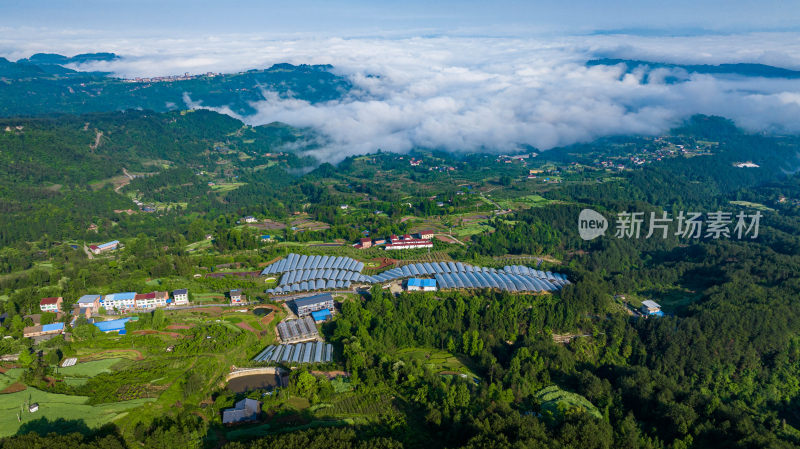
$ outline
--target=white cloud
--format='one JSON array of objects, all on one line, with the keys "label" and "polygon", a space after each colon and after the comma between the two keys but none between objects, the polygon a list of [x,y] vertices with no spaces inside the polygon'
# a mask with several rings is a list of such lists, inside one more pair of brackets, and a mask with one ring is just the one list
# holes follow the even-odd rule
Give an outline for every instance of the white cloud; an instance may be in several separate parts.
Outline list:
[{"label": "white cloud", "polygon": [[[488,151],[507,152],[526,144],[545,149],[615,134],[659,134],[695,113],[727,116],[748,129],[781,132],[800,132],[800,80],[711,77],[669,69],[654,70],[646,77],[642,69],[625,74],[621,67],[585,67],[585,61],[598,55],[679,63],[761,62],[789,68],[800,68],[800,35],[793,33],[677,37],[603,36],[576,36],[520,38],[299,39],[278,41],[249,36],[228,36],[162,40],[146,39],[109,41],[102,49],[93,42],[68,41],[68,45],[50,41],[50,51],[113,51],[126,56],[123,60],[84,66],[89,69],[111,71],[124,76],[146,76],[213,71],[232,72],[284,62],[335,65],[335,72],[350,79],[357,91],[343,100],[313,105],[298,99],[284,99],[265,91],[265,100],[254,104],[257,114],[240,118],[253,125],[281,121],[295,126],[315,128],[325,139],[324,146],[313,153],[324,160],[337,161],[349,155],[385,150],[404,152],[416,147],[440,148],[455,152]],[[686,81],[667,85],[666,78],[677,74]],[[27,51],[44,43],[17,44]],[[187,104],[201,106],[203,98],[187,99]],[[15,48],[15,42],[0,41],[0,48]],[[228,108],[219,111],[234,115]]]}]

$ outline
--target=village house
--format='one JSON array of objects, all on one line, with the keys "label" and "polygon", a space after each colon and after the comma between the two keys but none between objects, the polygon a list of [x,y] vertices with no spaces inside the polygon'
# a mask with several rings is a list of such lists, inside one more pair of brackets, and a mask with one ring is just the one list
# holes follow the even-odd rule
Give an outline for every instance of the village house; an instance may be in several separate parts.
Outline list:
[{"label": "village house", "polygon": [[63,302],[63,297],[48,297],[40,299],[40,310],[43,312],[50,312],[57,313],[61,312],[61,305]]},{"label": "village house", "polygon": [[230,291],[230,300],[231,304],[239,304],[244,303],[246,298],[245,296],[240,289],[235,289]]},{"label": "village house", "polygon": [[418,233],[420,239],[424,239],[428,240],[433,239],[434,235],[434,231],[432,230],[423,230]]},{"label": "village house", "polygon": [[371,239],[369,238],[361,238],[358,243],[354,245],[355,248],[360,249],[364,249],[369,248],[371,247],[373,243]]},{"label": "village house", "polygon": [[152,292],[145,294],[136,294],[134,299],[135,301],[135,307],[139,309],[152,309],[160,307],[164,307],[168,304],[169,296],[165,290],[164,292]]},{"label": "village house", "polygon": [[101,295],[90,294],[82,296],[74,305],[73,313],[76,317],[82,315],[89,319],[94,315],[98,314],[100,305]]},{"label": "village house", "polygon": [[173,296],[174,305],[186,305],[189,303],[188,298],[188,290],[184,288],[185,289],[177,289],[172,292]]},{"label": "village house", "polygon": [[135,308],[136,296],[136,292],[123,292],[121,293],[113,293],[104,296],[101,301],[101,306],[106,309],[119,310],[129,310]]}]

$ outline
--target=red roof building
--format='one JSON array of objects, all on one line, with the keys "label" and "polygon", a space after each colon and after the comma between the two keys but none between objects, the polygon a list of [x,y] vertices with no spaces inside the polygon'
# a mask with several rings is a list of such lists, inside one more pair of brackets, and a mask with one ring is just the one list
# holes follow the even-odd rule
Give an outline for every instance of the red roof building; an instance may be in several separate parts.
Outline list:
[{"label": "red roof building", "polygon": [[60,307],[63,301],[63,297],[48,297],[46,298],[42,298],[40,302],[40,310],[44,312],[60,312]]}]

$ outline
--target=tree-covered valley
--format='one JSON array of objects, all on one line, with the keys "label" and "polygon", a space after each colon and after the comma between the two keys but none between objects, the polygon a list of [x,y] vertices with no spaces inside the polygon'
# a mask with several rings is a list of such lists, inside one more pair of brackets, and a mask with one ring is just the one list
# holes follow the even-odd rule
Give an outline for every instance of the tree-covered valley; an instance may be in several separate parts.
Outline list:
[{"label": "tree-covered valley", "polygon": [[[800,282],[800,185],[795,174],[800,137],[747,134],[723,118],[698,116],[661,137],[619,136],[542,152],[455,155],[421,148],[409,154],[379,153],[349,157],[336,166],[317,161],[303,152],[319,144],[312,131],[279,124],[251,127],[227,116],[204,110],[131,111],[0,119],[0,309],[5,315],[0,353],[19,357],[1,365],[0,403],[11,394],[39,397],[40,415],[20,418],[16,401],[3,409],[10,427],[0,447],[223,447],[227,448],[306,447],[790,448],[800,445]],[[566,274],[572,283],[553,293],[530,294],[486,289],[455,289],[420,293],[361,288],[338,297],[335,318],[318,326],[323,339],[334,346],[333,362],[290,370],[290,384],[275,394],[259,388],[240,394],[224,388],[230,366],[258,367],[251,359],[276,339],[275,325],[288,314],[281,299],[264,292],[276,280],[231,276],[224,273],[255,272],[290,253],[352,257],[369,263],[390,257],[397,266],[412,262],[457,261],[488,267],[522,264]],[[201,309],[137,312],[125,335],[103,334],[88,323],[42,314],[42,321],[65,321],[71,335],[35,344],[21,335],[43,297],[60,296],[70,305],[84,294],[188,288]],[[579,238],[578,214],[587,207],[614,218],[619,212],[725,211],[762,214],[758,238],[694,238],[671,234],[666,238],[616,238],[612,231],[590,242]],[[356,249],[351,245],[366,236],[414,233],[430,227],[438,236],[430,250]],[[221,423],[221,410],[246,397],[263,402],[257,422],[229,428]],[[83,417],[49,419],[48,403],[68,397],[93,410]],[[244,290],[253,302],[246,313],[212,308],[233,288]],[[84,246],[116,239],[124,245],[114,253],[90,258]],[[644,317],[635,312],[646,298],[660,303],[663,317]],[[58,365],[69,356],[97,369],[81,372]],[[91,415],[97,411],[124,406],[112,421]],[[369,265],[375,275],[394,265]],[[319,373],[342,371],[348,377],[328,377]],[[272,322],[255,311],[271,310]]]}]

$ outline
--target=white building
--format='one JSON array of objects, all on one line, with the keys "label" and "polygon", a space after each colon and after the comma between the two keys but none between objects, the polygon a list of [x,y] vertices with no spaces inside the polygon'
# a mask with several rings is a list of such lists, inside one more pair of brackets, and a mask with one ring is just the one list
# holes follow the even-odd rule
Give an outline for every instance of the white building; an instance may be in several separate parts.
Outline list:
[{"label": "white building", "polygon": [[189,303],[188,298],[188,289],[177,289],[172,292],[173,295],[174,305],[186,305]]},{"label": "white building", "polygon": [[105,295],[100,303],[105,309],[122,310],[134,309],[136,306],[136,292],[123,292],[121,293],[116,293]]}]

